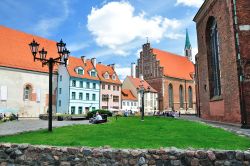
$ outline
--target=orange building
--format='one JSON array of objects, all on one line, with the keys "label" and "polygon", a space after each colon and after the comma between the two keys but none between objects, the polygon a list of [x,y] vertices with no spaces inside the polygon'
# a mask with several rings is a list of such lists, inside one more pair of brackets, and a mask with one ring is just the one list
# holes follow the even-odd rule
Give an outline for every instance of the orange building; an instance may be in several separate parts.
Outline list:
[{"label": "orange building", "polygon": [[138,64],[136,67],[136,74],[138,78],[142,74],[144,78],[158,93],[158,97],[159,109],[161,111],[173,111],[171,110],[179,111],[183,114],[195,114],[195,93],[194,70],[194,65],[191,59],[191,45],[187,34],[186,44],[185,48],[185,52],[186,56],[177,55],[169,52],[153,48],[151,48],[150,43],[144,44],[140,53],[140,57],[138,60]]}]

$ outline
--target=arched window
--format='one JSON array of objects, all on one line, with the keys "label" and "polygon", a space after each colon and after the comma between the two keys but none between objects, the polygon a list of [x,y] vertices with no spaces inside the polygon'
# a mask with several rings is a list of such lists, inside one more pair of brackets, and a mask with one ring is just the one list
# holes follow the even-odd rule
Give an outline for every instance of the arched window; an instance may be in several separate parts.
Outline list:
[{"label": "arched window", "polygon": [[221,95],[221,91],[220,68],[220,61],[219,42],[219,36],[217,27],[217,23],[214,17],[210,17],[208,21],[207,28],[206,38],[207,42],[208,50],[207,49],[208,57],[207,55],[208,61],[209,80],[210,96],[210,98],[212,98],[216,96],[220,96]]},{"label": "arched window", "polygon": [[191,86],[189,86],[188,91],[188,104],[189,108],[193,108],[193,94]]},{"label": "arched window", "polygon": [[31,85],[27,84],[26,86],[25,84],[24,91],[24,100],[31,100],[31,97],[32,89]]},{"label": "arched window", "polygon": [[180,108],[184,108],[184,102],[183,91],[183,87],[184,86],[180,85],[179,90],[179,98],[180,104]]},{"label": "arched window", "polygon": [[169,84],[168,88],[169,96],[169,108],[174,108],[174,104],[173,93],[173,88],[172,84]]}]

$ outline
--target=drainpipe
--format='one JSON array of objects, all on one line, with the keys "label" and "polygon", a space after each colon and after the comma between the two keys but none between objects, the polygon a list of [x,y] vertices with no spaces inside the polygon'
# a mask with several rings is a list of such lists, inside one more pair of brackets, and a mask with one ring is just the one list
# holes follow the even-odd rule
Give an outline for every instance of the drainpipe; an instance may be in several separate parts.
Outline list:
[{"label": "drainpipe", "polygon": [[238,79],[240,99],[240,104],[241,118],[242,128],[245,128],[247,124],[247,116],[245,108],[245,103],[243,95],[244,90],[243,79],[244,79],[242,73],[241,58],[239,44],[238,28],[237,17],[236,4],[236,0],[232,0],[232,4],[233,8],[232,13],[233,11],[233,19],[235,39],[236,57],[237,61],[237,65]]}]

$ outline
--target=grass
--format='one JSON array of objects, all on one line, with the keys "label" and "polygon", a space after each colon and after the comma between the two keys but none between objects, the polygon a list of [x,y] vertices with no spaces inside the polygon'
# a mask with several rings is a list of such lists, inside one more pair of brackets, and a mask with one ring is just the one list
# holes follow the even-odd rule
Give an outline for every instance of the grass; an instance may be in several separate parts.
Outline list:
[{"label": "grass", "polygon": [[41,130],[33,132],[29,132],[17,135],[0,137],[0,142],[24,143],[63,146],[84,146],[97,147],[107,145],[116,148],[152,148],[169,147],[173,146],[179,148],[186,148],[190,147],[197,148],[202,148],[209,149],[207,148],[222,149],[238,149],[242,150],[250,148],[250,139],[246,137],[241,136],[216,128],[200,123],[168,118],[150,117],[146,117],[145,121],[141,122],[139,117],[122,118],[117,119],[111,118],[109,123],[96,125],[78,125],[56,128],[54,128],[52,133],[49,133],[45,130]]}]

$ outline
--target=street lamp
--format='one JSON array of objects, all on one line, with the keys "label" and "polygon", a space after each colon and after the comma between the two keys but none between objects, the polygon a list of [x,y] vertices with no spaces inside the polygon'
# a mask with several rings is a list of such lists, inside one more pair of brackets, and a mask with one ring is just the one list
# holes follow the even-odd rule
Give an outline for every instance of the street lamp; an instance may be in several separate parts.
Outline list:
[{"label": "street lamp", "polygon": [[138,89],[137,87],[138,92],[141,94],[141,98],[142,102],[141,103],[141,121],[144,121],[144,95],[145,93],[150,91],[150,89],[149,85],[147,89],[144,88],[144,87],[141,81],[141,86],[140,84]]},{"label": "street lamp", "polygon": [[110,96],[111,98],[109,98],[109,95],[110,94],[106,94],[107,104],[107,110],[109,110],[109,99],[113,99],[112,98],[112,93]]},{"label": "street lamp", "polygon": [[[40,44],[38,43],[33,39],[33,41],[29,44],[31,52],[35,61],[37,60],[42,62],[42,66],[47,65],[48,65],[49,69],[49,107],[48,114],[49,112],[48,125],[48,131],[51,132],[52,130],[52,84],[53,66],[56,64],[61,64],[66,66],[67,65],[67,61],[70,53],[65,47],[66,45],[62,40],[56,44],[58,51],[59,57],[55,58],[46,58],[48,52],[43,48],[39,52],[38,49]],[[39,53],[40,57],[36,57],[37,53]]]}]

